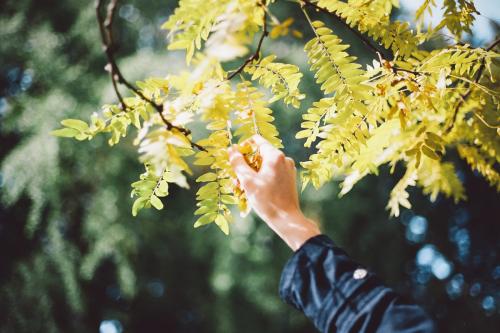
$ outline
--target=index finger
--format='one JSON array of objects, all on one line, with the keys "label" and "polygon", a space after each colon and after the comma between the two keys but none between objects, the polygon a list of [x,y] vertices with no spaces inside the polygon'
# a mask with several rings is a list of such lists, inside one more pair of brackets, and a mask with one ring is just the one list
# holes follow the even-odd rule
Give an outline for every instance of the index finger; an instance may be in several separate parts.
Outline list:
[{"label": "index finger", "polygon": [[250,138],[259,148],[258,151],[262,158],[262,165],[261,170],[265,172],[267,170],[274,170],[278,164],[285,160],[285,156],[283,152],[274,146],[268,141],[260,135],[255,135]]}]

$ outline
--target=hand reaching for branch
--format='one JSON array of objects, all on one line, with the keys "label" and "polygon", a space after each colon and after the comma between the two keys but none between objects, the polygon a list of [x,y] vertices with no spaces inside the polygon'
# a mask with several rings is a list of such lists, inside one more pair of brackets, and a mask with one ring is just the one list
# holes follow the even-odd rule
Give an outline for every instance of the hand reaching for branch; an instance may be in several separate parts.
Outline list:
[{"label": "hand reaching for branch", "polygon": [[295,251],[308,239],[319,234],[320,230],[316,224],[304,216],[300,208],[296,183],[296,170],[294,160],[287,157],[258,134],[249,139],[251,144],[256,146],[262,158],[262,167],[257,171],[247,164],[246,160],[234,144],[229,150],[230,162],[247,197],[250,205],[254,210],[268,225],[274,231]]}]

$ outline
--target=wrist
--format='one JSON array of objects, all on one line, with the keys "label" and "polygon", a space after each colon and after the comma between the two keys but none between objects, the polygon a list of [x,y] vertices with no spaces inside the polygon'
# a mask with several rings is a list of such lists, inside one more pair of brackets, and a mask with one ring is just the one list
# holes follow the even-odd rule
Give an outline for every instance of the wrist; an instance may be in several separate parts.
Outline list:
[{"label": "wrist", "polygon": [[316,236],[322,233],[316,223],[304,216],[302,212],[299,210],[297,211],[289,212],[282,214],[278,217],[276,217],[269,223],[271,227],[288,245],[294,252],[301,247],[306,241],[315,236]]}]

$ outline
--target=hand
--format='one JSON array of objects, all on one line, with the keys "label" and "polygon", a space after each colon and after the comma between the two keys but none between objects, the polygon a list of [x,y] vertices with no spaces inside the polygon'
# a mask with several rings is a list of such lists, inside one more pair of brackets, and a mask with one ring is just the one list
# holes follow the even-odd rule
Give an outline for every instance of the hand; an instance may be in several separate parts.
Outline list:
[{"label": "hand", "polygon": [[248,165],[244,157],[239,151],[235,144],[229,150],[229,159],[232,166],[252,208],[268,225],[274,231],[295,251],[308,239],[319,234],[320,230],[315,223],[305,217],[300,208],[296,183],[296,170],[294,161],[273,146],[261,136],[256,135],[249,139],[251,144],[257,146],[258,152],[262,158],[262,167],[257,171]]}]

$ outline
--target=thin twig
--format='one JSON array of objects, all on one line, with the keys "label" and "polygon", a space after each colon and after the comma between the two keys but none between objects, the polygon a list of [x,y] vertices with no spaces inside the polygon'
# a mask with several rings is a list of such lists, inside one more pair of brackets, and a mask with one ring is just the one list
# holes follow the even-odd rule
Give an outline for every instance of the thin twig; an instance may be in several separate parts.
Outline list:
[{"label": "thin twig", "polygon": [[474,116],[478,118],[484,125],[492,129],[499,129],[500,127],[500,125],[492,125],[490,124],[483,118],[476,113],[474,113]]},{"label": "thin twig", "polygon": [[[455,107],[451,123],[445,131],[444,134],[449,134],[452,130],[455,124],[459,109],[461,108],[465,101],[471,94],[473,90],[473,86],[479,82],[486,66],[485,59],[484,57],[478,70],[476,74],[476,78],[474,80],[474,84],[470,83],[468,84],[469,88],[466,92],[460,95],[460,100]],[[496,47],[500,42],[500,38],[496,39],[491,45],[486,48],[486,51],[490,51]]]},{"label": "thin twig", "polygon": [[424,72],[420,72],[406,69],[395,66],[394,67],[393,65],[392,70],[397,72],[400,71],[410,73],[414,75],[422,75],[423,73]]},{"label": "thin twig", "polygon": [[106,10],[106,17],[104,18],[101,13],[103,4],[103,0],[96,0],[95,5],[96,15],[99,26],[100,33],[104,51],[106,55],[108,62],[106,69],[110,74],[114,91],[119,101],[120,107],[122,110],[126,111],[127,107],[117,85],[122,84],[132,91],[144,101],[153,106],[154,108],[160,116],[162,121],[165,125],[167,130],[176,130],[185,135],[191,146],[200,150],[205,151],[207,150],[205,148],[195,143],[187,137],[192,133],[189,129],[172,124],[163,114],[163,105],[158,104],[151,99],[147,97],[136,87],[127,80],[125,78],[118,66],[114,57],[115,45],[112,28],[117,6],[118,0],[110,0]]},{"label": "thin twig", "polygon": [[243,64],[226,77],[227,80],[230,80],[243,71],[244,68],[250,63],[255,60],[258,60],[260,56],[260,51],[265,37],[268,36],[267,19],[267,15],[265,1],[258,4],[263,8],[263,30],[261,35],[255,52],[248,58],[247,58]]},{"label": "thin twig", "polygon": [[[112,38],[111,25],[114,15],[109,16],[108,18],[104,19],[101,14],[101,10],[102,2],[97,0],[95,7],[97,19],[99,24],[99,28],[103,45],[103,50],[107,56],[108,62],[105,68],[110,74],[111,79],[113,88],[119,100],[120,108],[124,109],[126,106],[124,102],[123,98],[118,88],[118,84],[115,75],[115,70],[116,66],[113,66],[114,60],[113,52],[112,48],[113,42]],[[113,13],[116,6],[116,1],[111,1],[108,8]],[[106,24],[110,28],[106,29]]]}]

